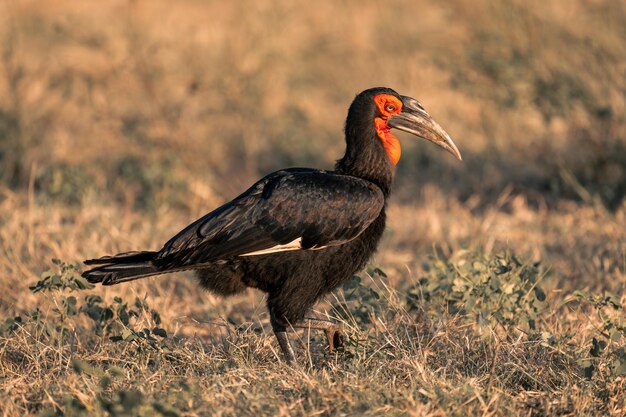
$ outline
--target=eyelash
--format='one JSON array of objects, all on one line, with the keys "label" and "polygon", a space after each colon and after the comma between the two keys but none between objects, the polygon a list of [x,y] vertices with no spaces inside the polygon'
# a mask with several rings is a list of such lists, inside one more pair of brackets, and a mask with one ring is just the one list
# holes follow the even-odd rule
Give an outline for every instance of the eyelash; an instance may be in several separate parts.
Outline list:
[{"label": "eyelash", "polygon": [[396,110],[396,107],[394,105],[390,104],[389,104],[385,106],[385,109],[390,112],[392,112]]}]

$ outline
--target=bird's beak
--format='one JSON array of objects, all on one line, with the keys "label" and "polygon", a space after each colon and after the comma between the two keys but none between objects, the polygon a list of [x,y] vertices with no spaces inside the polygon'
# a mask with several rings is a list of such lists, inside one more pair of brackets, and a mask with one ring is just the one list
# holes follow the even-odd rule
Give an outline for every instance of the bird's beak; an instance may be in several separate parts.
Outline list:
[{"label": "bird's beak", "polygon": [[461,154],[451,138],[443,128],[436,122],[432,118],[419,103],[418,101],[410,97],[405,96],[401,96],[403,107],[401,113],[391,116],[386,123],[390,127],[405,131],[424,139],[428,140],[440,146],[455,156],[458,160],[462,160]]}]

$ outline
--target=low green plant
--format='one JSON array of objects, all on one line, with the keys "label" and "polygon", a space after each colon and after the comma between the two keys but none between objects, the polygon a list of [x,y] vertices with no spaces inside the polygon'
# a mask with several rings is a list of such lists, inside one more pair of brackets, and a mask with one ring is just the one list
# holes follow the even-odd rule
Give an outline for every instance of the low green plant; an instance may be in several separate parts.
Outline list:
[{"label": "low green plant", "polygon": [[527,332],[531,332],[537,330],[537,317],[545,308],[546,295],[540,284],[546,272],[539,263],[528,263],[509,253],[500,254],[492,257],[468,252],[458,255],[456,260],[444,260],[437,257],[428,268],[428,276],[421,278],[418,283],[408,289],[407,302],[409,309],[424,308],[425,303],[435,304],[441,306],[440,310],[431,310],[436,314],[448,313],[470,319],[481,326],[497,324],[507,329],[520,328]]},{"label": "low green plant", "polygon": [[[145,297],[129,302],[120,297],[114,297],[113,302],[107,302],[97,294],[81,294],[93,288],[92,284],[80,276],[78,266],[54,259],[52,268],[42,274],[39,280],[29,287],[32,293],[40,294],[45,298],[43,306],[21,315],[6,320],[0,327],[0,336],[6,336],[23,328],[26,334],[34,335],[42,345],[56,347],[67,363],[79,374],[83,374],[98,380],[96,410],[90,409],[77,397],[71,394],[65,394],[61,406],[43,410],[41,416],[81,416],[100,415],[118,416],[153,415],[171,417],[180,415],[177,411],[161,401],[150,400],[140,390],[133,388],[113,388],[113,381],[127,374],[125,370],[113,365],[102,367],[80,359],[75,349],[76,338],[80,338],[88,344],[90,339],[102,344],[109,342],[134,345],[138,354],[148,349],[154,352],[169,352],[166,344],[167,332],[162,326],[160,314],[149,306]],[[81,317],[88,318],[86,326]]]},{"label": "low green plant", "polygon": [[[7,320],[0,327],[0,333],[15,330],[21,325],[39,325],[46,335],[60,344],[67,342],[67,337],[72,337],[70,333],[79,325],[68,321],[81,314],[89,318],[93,325],[93,332],[100,337],[105,336],[115,342],[143,342],[153,347],[159,347],[167,336],[167,331],[161,327],[160,314],[149,306],[145,298],[136,297],[132,304],[119,297],[115,297],[111,303],[107,303],[97,294],[85,294],[81,299],[75,293],[95,287],[79,274],[77,265],[65,263],[57,259],[52,259],[53,264],[57,267],[43,273],[38,281],[29,287],[33,293],[43,293],[53,306],[51,310],[52,314],[44,318],[39,308],[27,313],[23,316],[17,316]],[[146,317],[152,326],[145,328]]]},{"label": "low green plant", "polygon": [[[63,409],[48,409],[41,413],[41,417],[66,416],[81,416],[104,415],[112,417],[151,416],[176,417],[180,416],[179,411],[167,404],[168,397],[160,401],[148,399],[142,391],[137,389],[111,389],[114,381],[123,378],[126,374],[124,370],[115,366],[109,366],[106,370],[100,367],[91,365],[83,360],[74,358],[71,363],[72,368],[77,374],[99,379],[98,390],[96,394],[96,409],[91,409],[75,396],[70,394],[66,395],[63,399]],[[176,384],[176,390],[183,392],[183,398],[193,392],[193,388],[184,383]]]},{"label": "low green plant", "polygon": [[613,294],[606,292],[600,295],[582,291],[575,291],[569,299],[576,302],[582,307],[589,309],[597,318],[600,325],[596,327],[589,350],[581,348],[582,357],[578,364],[582,367],[586,377],[591,378],[596,370],[601,366],[605,365],[613,376],[619,376],[626,375],[626,324],[624,320],[624,308],[617,297]]},{"label": "low green plant", "polygon": [[[462,252],[450,259],[435,258],[428,266],[428,275],[408,289],[406,301],[409,310],[419,309],[436,318],[454,317],[462,323],[466,322],[493,329],[500,326],[508,339],[518,330],[526,335],[529,342],[563,353],[578,366],[583,375],[590,379],[598,369],[606,369],[609,376],[617,377],[626,374],[626,327],[624,323],[623,307],[616,296],[607,292],[601,295],[577,291],[566,297],[566,304],[560,307],[549,304],[541,284],[548,271],[538,263],[527,262],[508,252],[489,257],[471,252]],[[589,310],[591,318],[595,317],[599,323],[591,339],[591,346],[572,344],[573,334],[553,335],[550,330],[540,325],[547,314],[575,302],[579,308]]]},{"label": "low green plant", "polygon": [[[343,320],[350,320],[355,322],[360,325],[365,325],[370,324],[375,316],[385,310],[387,305],[386,301],[377,290],[366,284],[360,276],[356,275],[342,285],[343,295],[343,299],[333,305],[334,313]],[[371,267],[366,271],[367,275],[373,278],[386,278],[387,276],[383,270],[377,267]]]},{"label": "low green plant", "polygon": [[70,206],[77,206],[81,204],[86,196],[93,190],[94,178],[83,166],[63,163],[52,165],[47,165],[43,167],[37,175],[34,183],[36,191],[39,197]]},{"label": "low green plant", "polygon": [[[314,353],[314,368],[306,371],[311,376],[333,363],[337,372],[358,372],[362,379],[370,367],[378,374],[418,361],[423,372],[444,370],[456,378],[469,378],[478,385],[467,388],[473,393],[478,388],[489,393],[493,389],[511,396],[532,395],[519,403],[533,410],[538,407],[532,393],[551,395],[572,384],[595,395],[594,400],[601,404],[612,394],[603,387],[617,386],[626,369],[624,311],[619,299],[610,293],[598,294],[576,291],[569,295],[547,296],[541,284],[548,271],[539,263],[529,262],[509,253],[490,255],[463,251],[445,259],[437,255],[428,264],[425,276],[408,288],[394,290],[386,286],[390,278],[380,267],[370,267],[362,277],[356,276],[344,284],[332,311],[346,326],[349,337],[344,350],[329,361],[329,356]],[[149,306],[145,297],[127,301],[120,296],[109,300],[89,291],[93,286],[79,276],[78,266],[54,260],[54,266],[29,288],[43,298],[39,308],[6,320],[0,327],[0,335],[4,340],[23,337],[27,345],[36,337],[37,355],[51,359],[44,372],[53,376],[78,374],[70,390],[62,384],[55,385],[48,394],[55,399],[35,411],[42,416],[179,416],[192,409],[198,397],[198,385],[206,378],[219,378],[237,374],[238,361],[224,360],[241,353],[232,349],[218,357],[204,350],[189,352],[181,341],[170,338],[162,326],[160,314]],[[243,349],[263,349],[262,334],[248,332],[246,338],[233,343]],[[28,359],[17,350],[11,348],[4,356],[14,370]],[[580,317],[590,317],[583,337],[574,333]],[[149,371],[161,376],[148,383],[142,379]],[[423,381],[418,385],[428,393],[429,385]],[[247,371],[254,375],[260,368],[249,367]],[[556,312],[560,318],[557,328],[553,319]]]}]

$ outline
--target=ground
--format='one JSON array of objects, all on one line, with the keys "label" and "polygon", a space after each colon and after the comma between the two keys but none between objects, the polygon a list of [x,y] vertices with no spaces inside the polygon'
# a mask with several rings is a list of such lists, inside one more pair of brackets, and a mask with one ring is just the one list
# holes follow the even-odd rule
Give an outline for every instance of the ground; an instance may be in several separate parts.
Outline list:
[{"label": "ground", "polygon": [[[626,295],[626,80],[626,8],[621,2],[453,1],[440,4],[425,1],[347,2],[300,6],[289,1],[207,2],[114,1],[102,4],[67,1],[45,4],[25,0],[0,2],[0,295],[0,415],[402,415],[425,416],[506,415],[626,415]],[[138,249],[158,249],[175,231],[239,193],[264,173],[287,166],[331,167],[343,150],[342,127],[348,105],[357,92],[379,84],[417,98],[454,139],[464,156],[462,164],[434,147],[399,134],[403,147],[384,241],[368,268],[318,305],[317,310],[341,321],[349,338],[344,352],[328,353],[322,334],[297,333],[298,366],[285,366],[271,332],[263,294],[253,291],[226,300],[198,290],[191,274],[172,274],[113,287],[91,287],[78,276],[85,258]]]}]

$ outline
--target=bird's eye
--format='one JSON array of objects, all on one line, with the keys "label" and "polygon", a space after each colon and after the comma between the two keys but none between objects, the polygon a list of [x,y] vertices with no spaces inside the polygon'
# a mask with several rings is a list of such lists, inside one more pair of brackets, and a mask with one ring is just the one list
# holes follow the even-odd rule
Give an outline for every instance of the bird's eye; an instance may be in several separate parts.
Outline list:
[{"label": "bird's eye", "polygon": [[396,110],[396,106],[392,104],[387,104],[385,107],[385,109],[389,112],[394,112]]}]

